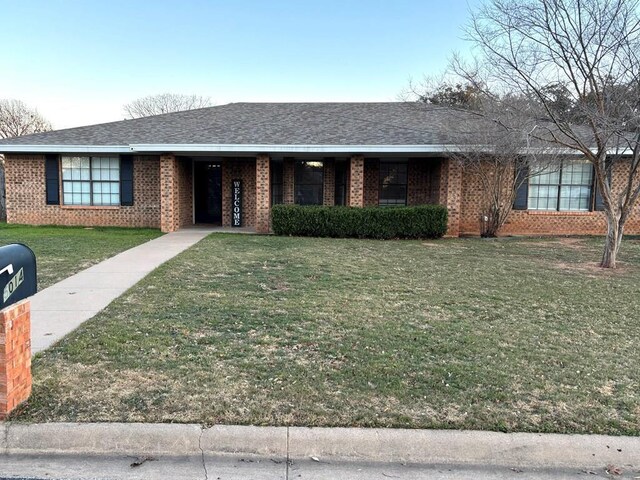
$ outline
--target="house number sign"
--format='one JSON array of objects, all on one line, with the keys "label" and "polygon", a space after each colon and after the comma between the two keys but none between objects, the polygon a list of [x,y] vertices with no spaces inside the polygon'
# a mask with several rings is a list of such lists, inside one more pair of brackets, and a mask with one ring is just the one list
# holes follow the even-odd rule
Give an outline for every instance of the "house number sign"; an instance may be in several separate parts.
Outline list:
[{"label": "house number sign", "polygon": [[242,227],[242,181],[239,179],[233,179],[232,182],[232,227]]}]

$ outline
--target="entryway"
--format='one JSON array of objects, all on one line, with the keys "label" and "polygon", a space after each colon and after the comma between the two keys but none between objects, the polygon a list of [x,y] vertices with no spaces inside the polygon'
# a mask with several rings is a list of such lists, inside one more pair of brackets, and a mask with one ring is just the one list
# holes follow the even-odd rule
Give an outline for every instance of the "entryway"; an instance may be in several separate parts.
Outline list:
[{"label": "entryway", "polygon": [[196,224],[215,224],[220,225],[222,222],[222,179],[221,166],[220,162],[204,161],[195,160],[194,163],[193,175],[194,183],[194,218]]}]

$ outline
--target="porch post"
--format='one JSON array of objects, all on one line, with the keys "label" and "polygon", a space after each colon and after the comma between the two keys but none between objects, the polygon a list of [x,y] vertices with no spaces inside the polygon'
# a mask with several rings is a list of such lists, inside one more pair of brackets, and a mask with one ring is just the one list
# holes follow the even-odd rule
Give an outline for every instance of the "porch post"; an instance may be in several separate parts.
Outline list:
[{"label": "porch post", "polygon": [[295,163],[293,158],[283,158],[283,204],[291,205],[295,203],[294,195],[294,191]]},{"label": "porch post", "polygon": [[179,226],[178,183],[177,160],[173,154],[165,154],[160,156],[160,221],[161,231],[166,233],[178,230]]},{"label": "porch post", "polygon": [[350,171],[349,194],[349,206],[354,207],[364,207],[364,157],[361,155],[355,155],[350,158]]},{"label": "porch post", "polygon": [[458,163],[451,159],[443,159],[441,164],[440,187],[440,204],[446,206],[448,211],[448,224],[446,236],[458,237],[460,233],[461,198],[462,198],[462,168]]},{"label": "porch post", "polygon": [[258,233],[269,233],[270,229],[270,205],[271,201],[270,194],[270,159],[268,155],[264,154],[259,154],[256,159],[256,213],[255,228]]},{"label": "porch post", "polygon": [[323,205],[328,206],[335,206],[335,159],[324,159],[324,168],[323,195]]}]

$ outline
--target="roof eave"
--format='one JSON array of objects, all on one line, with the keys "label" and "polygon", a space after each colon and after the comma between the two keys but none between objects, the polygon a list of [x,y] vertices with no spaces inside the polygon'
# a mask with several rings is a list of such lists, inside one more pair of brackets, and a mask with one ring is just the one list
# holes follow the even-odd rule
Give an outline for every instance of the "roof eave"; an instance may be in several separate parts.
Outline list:
[{"label": "roof eave", "polygon": [[[344,154],[348,153],[404,154],[442,154],[475,150],[486,148],[488,153],[492,152],[492,148],[475,145],[457,145],[449,144],[427,145],[320,145],[256,144],[142,144],[120,145],[8,145],[0,145],[0,153],[130,153],[167,153],[171,152],[180,153],[275,153],[279,154],[298,153]],[[572,155],[581,155],[577,150],[569,149],[554,149],[530,147],[523,149],[523,154],[537,154],[550,153]],[[624,151],[610,150],[609,154],[629,155],[633,152],[628,149]]]},{"label": "roof eave", "polygon": [[131,152],[149,153],[168,152],[178,152],[253,153],[369,153],[445,153],[455,147],[451,145],[329,145],[251,144],[133,144],[129,146]]},{"label": "roof eave", "polygon": [[131,153],[131,148],[127,145],[22,145],[16,144],[12,145],[9,144],[5,145],[0,145],[0,153],[86,153]]}]

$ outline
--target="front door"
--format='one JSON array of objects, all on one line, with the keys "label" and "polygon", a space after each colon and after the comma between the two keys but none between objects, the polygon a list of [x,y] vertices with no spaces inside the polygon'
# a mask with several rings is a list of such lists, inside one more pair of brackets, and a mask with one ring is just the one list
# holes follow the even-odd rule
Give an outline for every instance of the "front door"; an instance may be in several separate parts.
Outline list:
[{"label": "front door", "polygon": [[205,161],[194,161],[194,193],[195,223],[220,224],[222,220],[222,214],[221,167],[220,163]]}]

